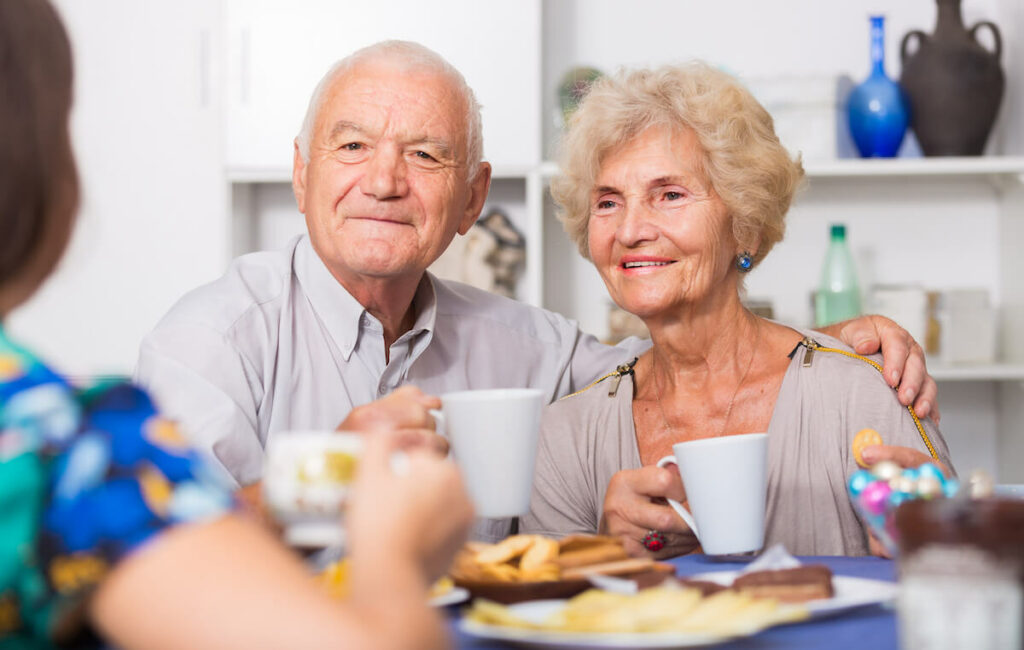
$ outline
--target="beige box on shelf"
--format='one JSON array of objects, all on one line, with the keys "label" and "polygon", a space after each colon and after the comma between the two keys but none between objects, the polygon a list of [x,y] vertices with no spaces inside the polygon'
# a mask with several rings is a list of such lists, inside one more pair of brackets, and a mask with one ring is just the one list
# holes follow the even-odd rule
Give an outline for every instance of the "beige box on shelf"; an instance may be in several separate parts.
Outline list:
[{"label": "beige box on shelf", "polygon": [[743,80],[748,88],[772,115],[780,141],[793,154],[801,153],[804,161],[825,161],[848,156],[853,147],[846,123],[843,96],[847,91],[848,81],[834,76],[822,75],[753,77]]},{"label": "beige box on shelf", "polygon": [[871,306],[870,311],[883,315],[893,320],[907,330],[915,340],[924,344],[927,338],[928,316],[928,300],[927,293],[922,287],[913,285],[874,285],[870,293]]},{"label": "beige box on shelf", "polygon": [[941,329],[940,357],[945,364],[968,364],[993,363],[996,358],[997,324],[997,312],[991,304],[988,289],[957,289],[944,291],[939,299],[939,318]]}]

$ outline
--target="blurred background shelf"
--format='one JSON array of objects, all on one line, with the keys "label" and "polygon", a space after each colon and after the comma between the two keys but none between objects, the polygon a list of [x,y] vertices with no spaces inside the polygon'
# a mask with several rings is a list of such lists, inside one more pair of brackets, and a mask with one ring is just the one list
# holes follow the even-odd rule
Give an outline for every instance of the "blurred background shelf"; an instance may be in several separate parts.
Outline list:
[{"label": "blurred background shelf", "polygon": [[928,368],[930,374],[938,381],[1024,381],[1024,364],[1019,363],[970,365],[944,365],[930,361]]},{"label": "blurred background shelf", "polygon": [[874,178],[897,177],[1003,177],[1014,178],[1024,183],[1024,156],[985,156],[981,157],[916,158],[877,159],[849,159],[829,161],[811,161],[804,163],[808,178]]}]

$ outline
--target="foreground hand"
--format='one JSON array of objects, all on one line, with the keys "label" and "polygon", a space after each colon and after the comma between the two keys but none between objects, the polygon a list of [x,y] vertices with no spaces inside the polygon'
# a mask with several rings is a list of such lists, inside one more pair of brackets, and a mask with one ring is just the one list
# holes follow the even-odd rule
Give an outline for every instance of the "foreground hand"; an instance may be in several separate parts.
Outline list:
[{"label": "foreground hand", "polygon": [[867,465],[873,465],[884,460],[888,460],[894,462],[902,468],[916,468],[925,463],[933,463],[940,469],[945,477],[950,478],[952,473],[944,463],[917,449],[909,447],[886,445],[873,445],[864,447],[861,453],[862,457]]},{"label": "foreground hand", "polygon": [[[914,448],[900,446],[882,445],[872,445],[864,448],[861,453],[866,464],[873,465],[884,460],[889,460],[904,468],[915,468],[925,463],[931,462],[937,466],[948,479],[951,475],[949,469],[940,461]],[[874,555],[891,559],[891,555],[873,534],[869,534],[869,552]]]},{"label": "foreground hand", "polygon": [[435,421],[429,410],[440,408],[441,404],[439,397],[427,395],[414,386],[402,386],[382,399],[354,408],[336,430],[359,432],[390,431],[400,434],[400,443],[403,448],[422,446],[433,449],[442,455],[447,454],[449,447],[447,440],[435,432]]},{"label": "foreground hand", "polygon": [[[600,527],[601,533],[615,536],[621,539],[629,556],[662,558],[671,557],[691,552],[698,548],[699,543],[692,531],[673,509],[662,500],[670,497],[681,502],[687,500],[679,473],[673,469],[650,466],[632,470],[623,470],[616,473],[610,481],[604,502]],[[661,532],[665,539],[665,546],[659,552],[651,552],[643,546],[642,541],[649,530]],[[651,499],[661,500],[661,504]]]},{"label": "foreground hand", "polygon": [[838,338],[851,347],[859,354],[872,354],[881,351],[884,363],[883,375],[887,383],[898,390],[898,400],[904,405],[913,404],[915,411],[919,417],[931,416],[933,422],[938,423],[940,418],[937,401],[938,386],[927,372],[924,351],[920,344],[904,329],[890,319],[877,315],[868,315],[831,326],[826,333],[831,333],[838,328]]},{"label": "foreground hand", "polygon": [[381,431],[367,438],[366,446],[360,460],[352,498],[347,511],[346,528],[353,557],[365,563],[410,560],[421,569],[428,584],[443,575],[466,539],[473,516],[473,508],[455,464],[421,448],[407,450],[408,464],[401,472],[392,471],[391,455],[402,447],[401,435]]}]

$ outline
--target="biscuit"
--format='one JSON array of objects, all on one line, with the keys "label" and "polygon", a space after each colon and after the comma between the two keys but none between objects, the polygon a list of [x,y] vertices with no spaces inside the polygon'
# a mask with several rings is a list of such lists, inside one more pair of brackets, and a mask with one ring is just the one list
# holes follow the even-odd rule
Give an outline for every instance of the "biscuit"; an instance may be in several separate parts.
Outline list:
[{"label": "biscuit", "polygon": [[559,544],[555,540],[540,536],[534,536],[532,545],[525,552],[520,561],[520,568],[523,572],[527,572],[547,564],[554,566],[553,561],[559,554]]},{"label": "biscuit", "polygon": [[865,468],[870,467],[865,462],[861,454],[866,446],[879,445],[883,444],[882,438],[878,432],[873,429],[867,428],[858,432],[854,438],[852,444],[852,450],[854,458],[858,466]]},{"label": "biscuit", "polygon": [[492,546],[484,549],[476,553],[476,561],[481,564],[498,564],[506,562],[515,558],[526,552],[533,544],[533,536],[527,535],[516,535],[507,538]]}]

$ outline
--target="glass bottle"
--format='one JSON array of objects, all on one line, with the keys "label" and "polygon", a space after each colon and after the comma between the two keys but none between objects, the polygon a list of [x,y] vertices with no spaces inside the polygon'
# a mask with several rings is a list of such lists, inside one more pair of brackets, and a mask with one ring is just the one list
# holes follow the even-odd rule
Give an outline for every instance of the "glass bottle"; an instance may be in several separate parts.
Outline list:
[{"label": "glass bottle", "polygon": [[851,134],[861,157],[896,157],[909,123],[909,106],[901,87],[886,75],[884,64],[884,16],[871,16],[871,72],[867,79],[853,89],[847,102],[848,120]]},{"label": "glass bottle", "polygon": [[846,230],[844,224],[832,224],[831,229],[830,242],[823,266],[820,283],[815,298],[815,326],[819,327],[858,316],[861,312],[861,304],[860,295],[853,258],[846,241]]}]

